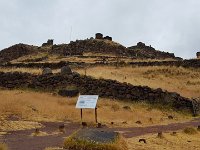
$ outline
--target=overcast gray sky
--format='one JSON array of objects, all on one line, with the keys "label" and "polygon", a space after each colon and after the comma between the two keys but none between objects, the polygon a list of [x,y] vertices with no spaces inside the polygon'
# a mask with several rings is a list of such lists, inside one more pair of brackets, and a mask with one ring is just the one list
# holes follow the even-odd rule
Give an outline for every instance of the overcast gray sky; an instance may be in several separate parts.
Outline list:
[{"label": "overcast gray sky", "polygon": [[48,39],[51,38],[55,39],[55,43],[68,43],[70,39],[70,31],[72,26],[72,33],[71,38],[72,40],[89,38],[97,32],[100,32],[106,35],[112,36],[114,41],[116,41],[126,46],[131,46],[140,41],[144,42],[148,45],[151,45],[157,49],[170,52],[174,52],[176,56],[180,56],[184,58],[194,58],[197,51],[200,51],[200,0],[0,0],[0,49],[10,46],[17,43],[23,43],[35,45],[40,45]]}]

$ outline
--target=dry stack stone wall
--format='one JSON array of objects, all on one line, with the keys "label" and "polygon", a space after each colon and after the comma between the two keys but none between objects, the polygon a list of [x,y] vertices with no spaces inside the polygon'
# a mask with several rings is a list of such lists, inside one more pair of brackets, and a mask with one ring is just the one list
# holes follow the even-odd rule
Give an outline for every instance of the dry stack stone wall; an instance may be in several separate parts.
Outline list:
[{"label": "dry stack stone wall", "polygon": [[187,110],[193,113],[194,112],[199,113],[199,111],[193,111],[193,107],[194,109],[199,108],[199,103],[197,102],[195,103],[195,107],[193,101],[187,98],[185,98],[176,93],[168,92],[161,89],[152,89],[148,87],[144,86],[134,86],[130,84],[126,83],[121,83],[115,80],[97,79],[85,76],[81,76],[77,73],[73,73],[70,75],[53,74],[47,75],[34,75],[27,73],[21,73],[17,72],[9,73],[0,72],[0,86],[7,88],[29,88],[33,89],[42,90],[54,91],[57,89],[61,89],[66,87],[70,85],[77,86],[81,94],[97,94],[101,97],[116,99],[124,100],[139,101],[145,101],[151,104],[155,104],[168,105],[175,109],[180,110]]}]

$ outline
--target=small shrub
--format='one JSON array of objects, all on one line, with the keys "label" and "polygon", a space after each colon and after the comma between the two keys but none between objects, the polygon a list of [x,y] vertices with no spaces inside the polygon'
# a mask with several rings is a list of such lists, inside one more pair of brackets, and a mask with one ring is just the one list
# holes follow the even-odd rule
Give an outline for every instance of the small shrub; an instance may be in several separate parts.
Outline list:
[{"label": "small shrub", "polygon": [[129,106],[124,106],[123,109],[131,111],[131,107]]},{"label": "small shrub", "polygon": [[113,143],[106,143],[104,144],[92,142],[84,140],[79,140],[72,138],[74,137],[69,137],[65,139],[64,143],[64,147],[65,149],[74,150],[128,150],[125,140],[120,136],[119,139],[118,139]]},{"label": "small shrub", "polygon": [[197,130],[195,128],[191,127],[188,127],[184,129],[183,132],[187,134],[194,135],[192,134],[197,134]]}]

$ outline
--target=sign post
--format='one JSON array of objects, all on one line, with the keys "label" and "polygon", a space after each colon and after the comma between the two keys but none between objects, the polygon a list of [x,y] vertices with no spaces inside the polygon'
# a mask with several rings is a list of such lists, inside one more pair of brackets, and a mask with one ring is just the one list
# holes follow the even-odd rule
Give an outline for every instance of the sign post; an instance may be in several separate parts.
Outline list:
[{"label": "sign post", "polygon": [[80,95],[76,104],[76,108],[77,108],[81,109],[81,123],[83,119],[83,114],[82,109],[91,109],[95,109],[95,119],[96,123],[98,123],[97,116],[97,106],[96,108],[98,97],[100,96],[96,95]]}]

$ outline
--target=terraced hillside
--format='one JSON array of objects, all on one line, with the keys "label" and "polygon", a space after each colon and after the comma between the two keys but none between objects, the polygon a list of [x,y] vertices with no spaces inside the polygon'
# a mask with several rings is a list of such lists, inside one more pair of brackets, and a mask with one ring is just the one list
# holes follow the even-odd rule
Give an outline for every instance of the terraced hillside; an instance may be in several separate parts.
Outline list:
[{"label": "terraced hillside", "polygon": [[[139,59],[168,59],[179,60],[180,58],[175,57],[174,54],[160,51],[154,49],[153,47],[147,46],[144,43],[140,42],[135,46],[134,46],[127,48],[124,46],[109,39],[99,39],[89,38],[91,39],[81,40],[72,41],[68,44],[57,44],[59,45],[53,44],[53,40],[50,40],[46,43],[42,44],[42,46],[37,46],[22,44],[17,44],[8,48],[4,49],[0,51],[0,63],[3,63],[15,60],[20,61],[36,61],[47,60],[50,56],[50,58],[71,56],[89,56],[86,54],[90,53],[94,56],[98,56],[100,55],[105,57],[102,59],[112,59],[112,58],[116,59],[120,58]],[[31,58],[32,56],[32,59],[28,59]]]}]

